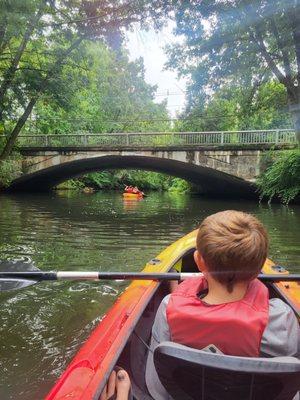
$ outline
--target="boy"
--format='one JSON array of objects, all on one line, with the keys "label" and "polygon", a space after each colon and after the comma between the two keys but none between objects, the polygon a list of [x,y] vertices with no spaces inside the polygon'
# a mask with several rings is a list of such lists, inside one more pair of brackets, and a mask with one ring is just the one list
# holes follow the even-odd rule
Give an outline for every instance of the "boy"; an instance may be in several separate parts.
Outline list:
[{"label": "boy", "polygon": [[146,371],[146,383],[151,396],[156,400],[170,399],[156,373],[153,361],[153,351],[158,344],[164,341],[173,341],[195,348],[202,349],[211,344],[215,345],[224,354],[240,356],[266,357],[283,356],[296,356],[298,352],[298,343],[300,335],[298,322],[292,310],[279,299],[269,299],[267,288],[256,279],[267,257],[268,247],[268,237],[263,225],[254,217],[246,213],[235,211],[223,211],[207,217],[200,226],[197,237],[194,258],[199,269],[205,276],[189,279],[180,284],[174,292],[164,298],[157,312],[152,331],[151,350],[148,355]]}]

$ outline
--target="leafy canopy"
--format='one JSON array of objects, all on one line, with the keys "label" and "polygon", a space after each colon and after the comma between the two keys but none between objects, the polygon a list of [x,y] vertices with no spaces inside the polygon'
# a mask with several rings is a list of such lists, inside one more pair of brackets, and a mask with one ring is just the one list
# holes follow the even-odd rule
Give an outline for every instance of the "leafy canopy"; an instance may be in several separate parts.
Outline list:
[{"label": "leafy canopy", "polygon": [[178,69],[181,74],[190,76],[190,103],[197,102],[199,94],[206,90],[206,94],[229,82],[241,85],[252,86],[255,82],[267,77],[276,77],[287,88],[289,97],[291,101],[299,102],[300,68],[300,33],[299,29],[300,17],[300,2],[287,0],[212,0],[192,1],[182,1],[176,2],[175,18],[177,23],[175,33],[183,38],[182,42],[169,48],[170,59],[168,64],[169,68]]},{"label": "leafy canopy", "polygon": [[28,132],[36,131],[40,133],[52,134],[57,133],[73,133],[85,131],[97,133],[106,132],[136,132],[153,130],[161,131],[170,129],[168,121],[168,115],[165,102],[158,104],[153,101],[156,87],[146,83],[144,79],[144,68],[142,58],[134,62],[129,62],[126,52],[122,50],[117,54],[110,49],[101,44],[97,43],[85,43],[81,45],[81,51],[84,56],[78,61],[80,68],[73,68],[68,65],[64,66],[60,79],[64,86],[68,86],[68,90],[64,95],[62,100],[56,96],[42,96],[34,108],[35,121],[27,125]]},{"label": "leafy canopy", "polygon": [[188,1],[181,0],[176,2],[171,1],[175,9],[176,26],[175,33],[182,39],[178,44],[169,46],[169,58],[168,67],[175,70],[189,78],[187,111],[195,107],[203,106],[203,102],[221,88],[230,85],[233,90],[247,88],[250,93],[254,91],[264,82],[268,82],[275,79],[286,89],[286,105],[291,113],[298,141],[300,144],[300,0],[216,0]]},{"label": "leafy canopy", "polygon": [[66,65],[72,68],[77,68],[82,54],[81,44],[86,41],[98,41],[118,52],[121,46],[125,29],[129,29],[133,23],[137,23],[144,27],[148,26],[150,20],[154,20],[157,28],[168,9],[163,0],[64,0],[6,0],[0,2],[0,133],[4,132],[7,137],[7,143],[1,154],[0,159],[5,159],[10,153],[17,137],[30,115],[36,103],[42,95],[51,97],[62,103],[68,104],[68,93],[72,87],[72,83],[66,86],[66,80],[61,80],[63,70]]},{"label": "leafy canopy", "polygon": [[264,129],[275,129],[292,127],[292,122],[286,108],[287,97],[285,87],[281,84],[275,81],[271,81],[261,85],[257,88],[253,89],[245,87],[232,87],[229,85],[224,86],[206,100],[200,101],[193,107],[188,108],[182,115],[182,119],[176,125],[174,129],[184,131],[229,131],[255,129],[259,130]]}]

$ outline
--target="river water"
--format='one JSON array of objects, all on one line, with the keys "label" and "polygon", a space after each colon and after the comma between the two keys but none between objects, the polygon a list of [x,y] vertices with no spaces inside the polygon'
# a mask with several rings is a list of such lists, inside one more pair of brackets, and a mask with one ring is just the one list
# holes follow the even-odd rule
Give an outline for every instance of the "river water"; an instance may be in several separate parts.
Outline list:
[{"label": "river water", "polygon": [[[63,192],[49,195],[36,195],[0,196],[0,259],[9,259],[32,262],[41,269],[73,270],[138,271],[164,247],[196,227],[205,216],[226,209],[236,209],[253,213],[267,226],[271,239],[271,257],[279,264],[286,266],[293,272],[300,272],[300,257],[299,234],[300,206],[288,207],[277,205],[259,205],[255,202],[212,200],[183,195],[153,193],[143,201],[124,203],[121,195],[116,193],[83,194]],[[124,288],[124,283],[82,283],[62,282],[48,283],[44,282],[20,291],[0,293],[1,310],[0,315],[0,400],[41,400],[50,388],[94,326]]]}]

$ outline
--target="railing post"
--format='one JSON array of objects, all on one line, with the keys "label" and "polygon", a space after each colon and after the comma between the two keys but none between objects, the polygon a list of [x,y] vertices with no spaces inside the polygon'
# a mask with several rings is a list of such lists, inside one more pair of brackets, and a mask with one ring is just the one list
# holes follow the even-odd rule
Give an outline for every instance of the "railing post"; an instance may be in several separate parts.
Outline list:
[{"label": "railing post", "polygon": [[129,146],[129,135],[130,134],[126,133],[126,145]]},{"label": "railing post", "polygon": [[279,142],[279,130],[277,129],[275,133],[275,144],[278,144]]},{"label": "railing post", "polygon": [[224,132],[221,132],[221,144],[224,144]]},{"label": "railing post", "polygon": [[49,144],[48,135],[46,135],[45,138],[45,146],[48,146]]},{"label": "railing post", "polygon": [[87,135],[85,134],[83,137],[84,140],[83,141],[84,146],[86,147],[88,143],[87,139]]}]

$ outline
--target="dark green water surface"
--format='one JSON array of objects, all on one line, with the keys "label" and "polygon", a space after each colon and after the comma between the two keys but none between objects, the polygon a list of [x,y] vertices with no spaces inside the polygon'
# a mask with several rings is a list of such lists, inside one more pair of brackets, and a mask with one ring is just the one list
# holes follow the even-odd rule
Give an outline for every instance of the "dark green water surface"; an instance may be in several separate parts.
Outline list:
[{"label": "dark green water surface", "polygon": [[[73,270],[138,271],[163,248],[196,227],[205,216],[221,210],[236,209],[254,213],[267,226],[271,240],[271,256],[277,263],[287,266],[292,272],[300,272],[300,255],[299,236],[300,206],[291,207],[259,205],[254,202],[210,200],[185,195],[153,194],[139,202],[124,203],[121,195],[116,193],[101,193],[88,195],[63,193],[44,195],[0,196],[0,259],[16,259],[34,263],[42,269]],[[89,333],[124,288],[124,283],[60,283],[42,283],[20,291],[0,293],[1,310],[0,315],[0,400],[41,400],[53,384]]]}]

